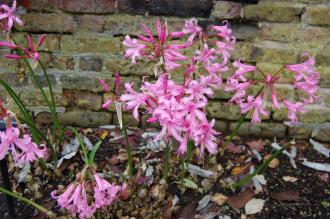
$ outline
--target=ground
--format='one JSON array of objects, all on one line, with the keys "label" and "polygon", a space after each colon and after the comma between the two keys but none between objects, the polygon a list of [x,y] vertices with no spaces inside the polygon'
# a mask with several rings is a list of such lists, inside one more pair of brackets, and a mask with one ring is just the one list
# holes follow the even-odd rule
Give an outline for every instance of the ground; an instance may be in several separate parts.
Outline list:
[{"label": "ground", "polygon": [[[127,157],[123,139],[120,130],[110,127],[111,128],[87,129],[79,129],[94,144],[101,136],[105,138],[96,156],[97,169],[109,181],[118,183],[127,182],[128,188],[112,206],[97,213],[96,218],[210,218],[330,218],[330,174],[312,169],[302,165],[301,158],[305,158],[309,161],[323,163],[329,163],[329,159],[315,150],[308,141],[296,140],[293,144],[291,139],[276,139],[279,145],[289,144],[297,149],[297,155],[294,160],[298,168],[293,167],[288,157],[282,154],[270,163],[268,168],[261,173],[267,184],[262,186],[262,191],[256,194],[254,183],[251,182],[235,190],[230,188],[231,183],[238,181],[248,174],[251,166],[259,167],[263,161],[258,161],[257,156],[250,150],[258,151],[262,158],[276,151],[270,146],[274,139],[236,138],[223,155],[213,156],[206,155],[202,160],[197,149],[190,164],[196,165],[187,169],[184,161],[177,156],[174,148],[172,152],[170,172],[166,183],[162,178],[164,154],[161,150],[162,144],[153,143],[142,130],[135,129],[130,131],[130,141],[134,148],[133,154],[135,167],[134,178],[128,182],[122,176],[126,168]],[[36,163],[22,182],[15,185],[14,189],[25,196],[34,200],[45,207],[51,209],[63,218],[67,218],[65,212],[61,212],[50,196],[50,192],[56,189],[60,190],[74,180],[76,175],[83,165],[80,154],[78,152],[73,158],[64,161],[60,167],[55,173],[42,171]],[[16,201],[17,218],[45,218],[45,216],[22,203]],[[249,201],[255,208],[259,202],[264,203],[256,213],[249,215],[246,208]],[[7,218],[4,196],[0,195],[0,210],[1,218]],[[10,169],[13,181],[17,182],[20,170],[10,165]],[[66,136],[68,143],[73,136],[69,131]],[[194,170],[197,166],[201,169]],[[219,145],[223,144],[219,139]],[[213,173],[210,177],[207,173]]]}]

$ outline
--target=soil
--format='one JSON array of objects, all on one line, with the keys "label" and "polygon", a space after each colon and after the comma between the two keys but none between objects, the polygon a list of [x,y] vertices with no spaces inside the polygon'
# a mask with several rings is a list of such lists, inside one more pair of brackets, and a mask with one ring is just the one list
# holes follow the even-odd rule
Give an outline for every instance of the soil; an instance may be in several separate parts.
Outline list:
[{"label": "soil", "polygon": [[[228,185],[228,179],[236,182],[248,174],[249,169],[252,165],[256,167],[260,166],[262,162],[249,154],[247,148],[247,142],[259,142],[261,146],[259,150],[262,157],[275,151],[270,146],[272,139],[237,138],[232,142],[237,146],[244,145],[246,149],[241,151],[227,150],[223,156],[205,156],[204,160],[200,160],[198,150],[194,155],[191,162],[203,169],[213,171],[217,175],[210,177],[200,177],[182,170],[182,160],[176,155],[174,149],[172,154],[170,172],[166,183],[162,178],[164,157],[162,152],[155,150],[141,148],[144,144],[145,139],[141,139],[142,130],[133,130],[129,140],[133,146],[134,168],[134,178],[130,181],[126,181],[122,176],[126,168],[127,157],[123,138],[113,141],[113,136],[118,137],[119,130],[89,129],[80,131],[95,144],[103,132],[110,132],[109,136],[105,139],[96,155],[96,160],[98,171],[111,182],[121,183],[125,181],[128,185],[128,194],[124,195],[110,207],[97,212],[94,218],[166,218],[219,218],[219,215],[237,218],[330,218],[330,174],[305,167],[301,163],[300,158],[306,158],[310,161],[324,163],[329,163],[329,159],[313,149],[308,141],[297,140],[294,145],[297,149],[297,155],[295,159],[298,169],[293,168],[287,156],[282,154],[278,158],[279,164],[274,168],[268,168],[262,173],[268,183],[263,186],[263,191],[257,194],[252,193],[249,199],[254,198],[265,200],[265,204],[261,212],[246,216],[244,206],[239,209],[233,207],[229,202],[220,205],[213,201],[209,201],[206,206],[197,211],[198,202],[208,195],[215,196],[218,192],[228,197],[238,196],[238,202],[244,199],[241,192],[247,189],[254,190],[253,182],[235,190],[230,189]],[[78,154],[69,160],[65,160],[56,173],[40,171],[36,163],[32,168],[32,178],[29,182],[21,183],[14,187],[16,191],[35,201],[65,218],[66,212],[60,211],[50,196],[50,192],[59,188],[63,188],[75,179],[75,175],[80,171],[83,165],[80,155]],[[16,218],[47,218],[42,214],[20,202],[16,201]],[[0,194],[0,212],[1,218],[8,218],[4,196]],[[19,170],[15,168],[10,168],[12,182],[17,182],[16,176]],[[293,139],[277,139],[281,146]],[[285,176],[293,177],[298,181],[292,182],[283,180]],[[198,186],[197,187],[182,183],[184,178]],[[36,193],[34,185],[39,185]],[[153,173],[146,176],[147,171]],[[234,203],[235,206],[243,203]]]}]

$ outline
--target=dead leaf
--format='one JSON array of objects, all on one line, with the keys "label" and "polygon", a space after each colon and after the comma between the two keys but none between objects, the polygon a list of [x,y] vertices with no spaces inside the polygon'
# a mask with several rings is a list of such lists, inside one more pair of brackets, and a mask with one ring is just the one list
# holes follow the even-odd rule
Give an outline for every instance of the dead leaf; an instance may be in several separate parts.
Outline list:
[{"label": "dead leaf", "polygon": [[244,146],[240,145],[235,145],[234,143],[230,143],[226,148],[226,151],[236,154],[242,153],[243,149],[244,151]]},{"label": "dead leaf", "polygon": [[294,191],[286,191],[284,192],[279,192],[271,195],[271,197],[279,201],[298,201],[299,199],[299,193]]},{"label": "dead leaf", "polygon": [[231,174],[234,175],[240,175],[248,172],[248,171],[250,167],[250,165],[246,165],[242,167],[241,166],[235,167],[232,169]]},{"label": "dead leaf", "polygon": [[259,152],[264,149],[265,143],[264,141],[260,139],[261,140],[253,141],[246,142],[246,143],[250,148],[258,151]]},{"label": "dead leaf", "polygon": [[292,182],[293,183],[299,180],[298,179],[298,178],[290,176],[283,176],[283,178],[282,179],[287,182]]},{"label": "dead leaf", "polygon": [[252,199],[248,202],[246,203],[245,207],[245,211],[247,215],[255,214],[261,212],[264,206],[265,202],[266,201],[262,199],[258,199],[254,198]]},{"label": "dead leaf", "polygon": [[100,139],[103,140],[109,135],[109,132],[105,130],[102,134],[101,133]]},{"label": "dead leaf", "polygon": [[193,218],[195,214],[195,210],[197,206],[197,203],[193,202],[191,202],[188,204],[183,208],[179,217],[181,219],[189,219]]},{"label": "dead leaf", "polygon": [[246,203],[252,199],[254,195],[254,191],[249,188],[248,188],[243,191],[237,194],[230,197],[227,201],[228,205],[233,208],[239,209],[245,206]]},{"label": "dead leaf", "polygon": [[226,202],[228,199],[228,197],[220,193],[215,193],[211,198],[211,200],[220,206],[221,206],[226,203]]},{"label": "dead leaf", "polygon": [[[273,169],[277,167],[280,163],[280,161],[276,158],[274,158],[268,165],[269,168],[273,168]],[[266,156],[265,154],[264,160],[268,160],[271,156],[271,154],[267,154]]]}]

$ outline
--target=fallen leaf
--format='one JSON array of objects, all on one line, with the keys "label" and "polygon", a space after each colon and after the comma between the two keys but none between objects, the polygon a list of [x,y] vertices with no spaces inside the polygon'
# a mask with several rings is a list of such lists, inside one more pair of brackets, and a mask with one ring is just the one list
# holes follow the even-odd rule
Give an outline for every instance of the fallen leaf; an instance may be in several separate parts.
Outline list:
[{"label": "fallen leaf", "polygon": [[197,166],[192,164],[188,164],[188,172],[196,175],[199,176],[206,178],[207,178],[215,174],[214,172],[202,169],[201,168]]},{"label": "fallen leaf", "polygon": [[184,186],[189,188],[198,190],[198,185],[194,182],[191,180],[184,178],[183,180],[183,184]]},{"label": "fallen leaf", "polygon": [[227,201],[228,205],[233,208],[239,209],[245,206],[246,203],[252,199],[254,195],[254,191],[249,188],[248,188],[243,191],[237,194],[230,197]]},{"label": "fallen leaf", "polygon": [[226,151],[236,154],[242,153],[242,152],[245,148],[244,146],[240,145],[235,145],[234,143],[230,143],[226,148]]},{"label": "fallen leaf", "polygon": [[292,182],[293,183],[299,180],[297,179],[299,178],[297,178],[290,176],[283,176],[283,178],[282,179],[287,182]]},{"label": "fallen leaf", "polygon": [[313,140],[313,139],[310,138],[310,142],[313,146],[314,149],[328,158],[330,157],[330,149],[327,148],[318,142]]},{"label": "fallen leaf", "polygon": [[298,201],[299,199],[299,193],[294,191],[286,191],[284,192],[279,192],[271,195],[271,197],[279,201]]},{"label": "fallen leaf", "polygon": [[232,175],[240,175],[248,172],[250,165],[246,165],[242,167],[241,166],[235,167],[232,169],[231,174]]},{"label": "fallen leaf", "polygon": [[207,195],[205,196],[198,202],[198,206],[196,210],[198,211],[206,207],[210,201],[211,199],[211,195]]},{"label": "fallen leaf", "polygon": [[[275,158],[268,164],[269,169],[270,168],[274,168],[273,169],[277,167],[280,163],[279,159]],[[269,155],[265,155],[264,160],[268,160],[271,156],[271,154],[267,154]]]},{"label": "fallen leaf", "polygon": [[265,202],[266,201],[262,199],[258,199],[254,198],[252,199],[248,202],[246,203],[245,207],[245,211],[247,215],[255,214],[261,212],[264,206]]},{"label": "fallen leaf", "polygon": [[259,152],[264,149],[265,143],[264,141],[260,139],[261,140],[253,141],[246,142],[246,143],[250,148],[258,151]]},{"label": "fallen leaf", "polygon": [[195,214],[195,210],[197,206],[197,203],[193,202],[191,202],[185,206],[182,210],[181,213],[178,218],[183,219],[189,219],[193,218]]},{"label": "fallen leaf", "polygon": [[228,199],[228,197],[220,193],[215,193],[211,198],[211,200],[220,206],[221,206],[226,203],[226,202]]},{"label": "fallen leaf", "polygon": [[102,134],[101,133],[100,139],[103,140],[109,135],[109,132],[105,130]]},{"label": "fallen leaf", "polygon": [[310,162],[305,159],[304,160],[302,163],[302,165],[309,167],[313,169],[321,171],[330,172],[330,164],[324,163],[322,163]]}]

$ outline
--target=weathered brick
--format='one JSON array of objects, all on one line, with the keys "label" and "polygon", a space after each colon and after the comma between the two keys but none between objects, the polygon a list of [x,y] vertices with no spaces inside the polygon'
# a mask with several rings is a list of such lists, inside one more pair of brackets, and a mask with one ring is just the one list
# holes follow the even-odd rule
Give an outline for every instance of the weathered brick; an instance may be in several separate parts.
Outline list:
[{"label": "weathered brick", "polygon": [[147,6],[147,2],[144,0],[122,0],[118,1],[118,12],[123,13],[137,14],[141,15],[145,14]]},{"label": "weathered brick", "polygon": [[236,2],[230,1],[216,1],[214,4],[213,10],[211,14],[211,16],[219,20],[230,19],[237,19],[241,18],[241,4]]},{"label": "weathered brick", "polygon": [[67,90],[63,93],[64,98],[68,103],[69,106],[74,107],[76,106],[83,109],[87,109],[96,111],[101,109],[102,99],[102,98],[100,95],[92,93],[84,92],[74,92]]},{"label": "weathered brick", "polygon": [[174,0],[176,1],[170,0],[149,0],[148,6],[149,12],[150,14],[155,15],[167,15],[176,16],[189,17],[193,16],[200,17],[207,17],[210,15],[212,7],[212,0]]},{"label": "weathered brick", "polygon": [[103,32],[105,23],[105,16],[101,15],[78,15],[80,16],[76,16],[77,26],[76,24],[75,32]]},{"label": "weathered brick", "polygon": [[307,7],[307,8],[306,12],[302,15],[302,21],[309,24],[316,25],[330,25],[330,9],[329,5],[320,5],[316,7]]},{"label": "weathered brick", "polygon": [[83,111],[75,111],[71,112],[67,112],[59,114],[59,119],[62,124],[66,125],[70,125],[90,128],[91,127],[97,127],[103,125],[108,125],[112,123],[112,114],[104,112]]},{"label": "weathered brick", "polygon": [[241,115],[239,107],[236,105],[235,105],[228,103],[220,102],[216,102],[210,101],[206,108],[207,112],[210,117],[215,118],[222,119],[235,120],[239,119]]},{"label": "weathered brick", "polygon": [[18,75],[14,73],[6,72],[1,72],[0,74],[0,78],[4,80],[9,86],[14,87],[18,87],[25,86],[29,85],[29,81],[28,81],[27,77],[21,77]]},{"label": "weathered brick", "polygon": [[24,20],[26,26],[22,26],[16,25],[16,29],[25,31],[34,32],[60,32],[58,33],[72,32],[74,29],[75,25],[76,25],[74,21],[73,16],[65,14],[52,13],[48,14],[40,13],[29,13],[22,16],[22,20]]},{"label": "weathered brick", "polygon": [[[287,127],[284,124],[280,123],[269,123],[265,122],[256,124],[249,123],[247,122],[242,124],[238,132],[238,135],[243,136],[247,136],[266,137],[285,137]],[[236,127],[237,123],[231,123],[230,127],[231,132]]]},{"label": "weathered brick", "polygon": [[253,43],[247,43],[241,42],[237,43],[236,48],[233,54],[233,58],[237,59],[240,58],[247,62],[257,62],[278,63],[282,63],[286,64],[291,63],[297,63],[299,59],[299,51],[295,50],[292,45],[283,43],[267,41],[263,41],[255,44]]},{"label": "weathered brick", "polygon": [[230,26],[232,28],[233,36],[235,36],[236,39],[248,41],[254,41],[256,37],[257,37],[260,35],[260,31],[256,23],[249,22],[251,23],[231,23]]},{"label": "weathered brick", "polygon": [[[75,90],[81,90],[79,91],[85,90],[95,92],[99,92],[103,91],[103,87],[99,84],[98,77],[96,76],[89,76],[70,74],[64,74],[66,75],[61,75],[60,80],[62,88],[66,89]],[[107,84],[111,87],[115,86],[114,85],[114,81],[111,77],[111,74],[109,79],[109,76],[106,78],[100,76],[100,78],[103,78]]]},{"label": "weathered brick", "polygon": [[16,71],[17,66],[18,68],[19,61],[18,61],[14,59],[7,59],[2,56],[5,54],[10,54],[10,51],[8,50],[0,50],[0,66],[1,68],[5,68],[9,70],[8,71],[12,72]]},{"label": "weathered brick", "polygon": [[318,106],[314,105],[316,106],[307,106],[306,109],[307,110],[305,114],[302,114],[298,116],[300,121],[303,123],[320,123],[329,122],[330,120],[330,108],[329,108]]},{"label": "weathered brick", "polygon": [[296,17],[302,13],[302,7],[296,7],[290,4],[291,3],[285,4],[279,4],[273,3],[275,4],[263,4],[249,5],[245,6],[243,10],[244,14],[243,17],[244,19],[262,21],[260,20],[275,22],[291,22],[300,17]]},{"label": "weathered brick", "polygon": [[314,137],[316,140],[325,142],[329,142],[330,140],[330,124],[328,123],[324,123],[326,124],[319,125],[321,126],[320,129],[319,129]]},{"label": "weathered brick", "polygon": [[308,26],[300,24],[282,24],[266,23],[262,23],[261,26],[261,35],[262,39],[268,40],[272,40],[286,42],[309,41],[314,40],[324,40],[329,38],[330,30],[329,28]]},{"label": "weathered brick", "polygon": [[220,132],[223,133],[227,133],[229,128],[229,122],[221,120],[216,120],[215,123],[214,128],[215,130]]},{"label": "weathered brick", "polygon": [[76,61],[74,57],[70,56],[60,55],[56,54],[52,54],[51,62],[50,63],[50,67],[52,68],[56,68],[62,70],[73,70],[75,66]]},{"label": "weathered brick", "polygon": [[[33,88],[22,88],[18,89],[15,89],[17,95],[19,95],[21,99],[26,105],[27,106],[34,106],[32,107],[39,106],[47,106],[47,103],[45,99],[41,93],[39,89]],[[63,98],[62,93],[57,91],[54,91],[54,95],[55,101],[57,107],[64,107],[68,105],[67,101],[64,99]],[[50,100],[50,93],[47,91],[45,91],[45,93],[48,99]]]},{"label": "weathered brick", "polygon": [[[140,126],[140,122],[135,119],[132,114],[133,113],[124,113],[125,121],[126,126],[129,127],[138,127]],[[116,114],[114,114],[113,118],[113,122],[115,125],[119,125],[118,118]]]},{"label": "weathered brick", "polygon": [[330,88],[330,67],[324,67],[319,66],[317,70],[320,72],[320,87],[326,88]]},{"label": "weathered brick", "polygon": [[311,135],[313,128],[312,128],[309,126],[305,125],[302,125],[298,126],[288,127],[288,135],[295,138],[300,139],[309,139]]},{"label": "weathered brick", "polygon": [[136,75],[140,76],[149,75],[154,75],[154,63],[150,62],[139,61],[138,64],[132,64],[130,59],[106,59],[108,60],[104,60],[105,70],[113,73],[118,72],[122,75]]},{"label": "weathered brick", "polygon": [[95,56],[82,56],[84,57],[80,57],[79,66],[81,70],[86,71],[94,71],[98,72],[102,71],[103,63],[103,59],[101,57]]},{"label": "weathered brick", "polygon": [[[48,85],[46,77],[43,75],[37,75],[36,77],[38,78],[42,87],[47,88],[48,88]],[[54,74],[49,74],[48,72],[48,79],[52,87],[55,87],[57,85],[57,81],[56,78]],[[36,82],[35,84],[34,82],[34,86],[37,88]]]},{"label": "weathered brick", "polygon": [[[61,35],[57,34],[47,34],[43,43],[41,47],[38,48],[38,51],[57,51],[59,50],[60,42]],[[23,46],[28,47],[28,41],[26,35],[27,34],[18,33],[14,33],[13,36],[18,45],[22,45]],[[34,46],[37,47],[37,43],[38,43],[41,36],[41,34],[31,34],[32,39],[34,43]]]},{"label": "weathered brick", "polygon": [[115,0],[69,0],[71,1],[63,0],[58,0],[57,4],[57,8],[64,11],[68,12],[87,13],[114,13],[115,11]]},{"label": "weathered brick", "polygon": [[123,14],[113,14],[115,15],[110,15],[106,17],[106,21],[104,29],[107,34],[116,35],[133,35],[135,36],[140,34],[144,34],[140,24],[142,23],[146,24],[150,28],[153,33],[156,33],[156,21],[158,18],[163,22],[167,21],[169,30],[169,32],[181,30],[184,24],[185,20],[186,19],[174,17],[169,17],[147,16],[131,15]]},{"label": "weathered brick", "polygon": [[65,35],[62,37],[61,44],[61,50],[67,52],[93,53],[98,53],[119,54],[121,51],[121,38],[117,37],[116,38],[112,37],[106,37],[84,36],[71,36]]},{"label": "weathered brick", "polygon": [[323,88],[322,90],[321,88],[319,92],[320,100],[325,106],[330,107],[330,89],[327,89]]}]

